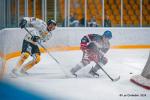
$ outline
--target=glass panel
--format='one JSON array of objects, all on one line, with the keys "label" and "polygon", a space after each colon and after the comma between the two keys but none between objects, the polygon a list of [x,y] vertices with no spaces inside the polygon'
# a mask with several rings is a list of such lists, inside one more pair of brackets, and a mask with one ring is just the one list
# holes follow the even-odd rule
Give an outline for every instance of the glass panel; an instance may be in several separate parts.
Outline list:
[{"label": "glass panel", "polygon": [[[47,13],[47,19],[55,19],[55,14],[56,16],[56,19],[58,26],[65,26],[65,21],[66,19],[66,26],[70,25],[68,26],[75,27],[79,26],[84,28],[85,24],[85,0],[46,0],[47,2],[47,11],[43,12],[43,14]],[[106,23],[104,24],[106,27],[111,26],[116,27],[121,26],[121,0],[92,0],[87,0],[87,10],[86,8],[87,25],[85,26],[91,27],[103,26],[102,19],[103,14],[102,9],[103,1],[104,1],[104,18],[107,19],[107,17],[110,21],[105,20]],[[25,1],[27,0],[4,0],[1,2],[1,6],[3,7],[0,11],[1,11],[1,15],[5,15],[6,17],[1,16],[1,23],[0,27],[17,27],[18,23],[18,17],[19,15],[19,19],[25,16]],[[122,0],[123,2],[123,26],[132,27],[139,27],[140,25],[140,2],[141,0]],[[30,17],[35,15],[35,17],[42,19],[42,0],[33,0],[28,0],[28,16]],[[142,26],[146,27],[150,27],[150,0],[142,0],[142,22]],[[56,15],[55,13],[55,1],[57,1],[56,5]],[[69,24],[68,22],[67,24],[68,16],[66,15],[69,15]],[[35,1],[35,13],[34,10],[34,1]],[[66,9],[66,14],[65,13],[65,7]],[[65,1],[66,3],[66,8],[65,6]],[[70,3],[70,6],[67,4]],[[7,5],[6,6],[6,7],[3,6]],[[66,18],[65,18],[65,14],[66,16]],[[5,13],[2,12],[4,11]]]},{"label": "glass panel", "polygon": [[64,11],[65,7],[65,0],[57,0],[57,25],[60,26],[64,27],[65,25],[65,9]]},{"label": "glass panel", "polygon": [[[88,22],[85,22],[85,0],[80,0],[80,3],[79,1],[81,9],[80,10],[78,9],[77,13],[76,11],[77,15],[77,19],[79,22],[79,26],[81,27],[85,27],[87,25],[84,25]],[[73,9],[73,8],[72,7],[72,9]],[[72,12],[72,11],[71,10],[71,12]]]},{"label": "glass panel", "polygon": [[103,25],[102,21],[103,23],[102,19],[102,15],[103,17],[102,12],[102,4],[103,0],[94,0],[95,2],[96,7],[97,11],[97,14],[95,15],[96,17],[96,19],[98,26],[102,26]]},{"label": "glass panel", "polygon": [[20,13],[20,18],[23,17],[24,17],[25,13],[25,0],[19,0],[19,5],[20,3],[19,7],[20,6],[19,12],[20,10],[19,15]]},{"label": "glass panel", "polygon": [[28,0],[28,15],[29,17],[33,17],[34,15],[34,0]]},{"label": "glass panel", "polygon": [[87,15],[88,27],[93,27],[102,26],[102,0],[87,0]]},{"label": "glass panel", "polygon": [[123,6],[123,22],[124,26],[131,26],[135,27],[140,26],[140,0],[123,0],[124,5]]},{"label": "glass panel", "polygon": [[110,26],[116,27],[121,26],[121,1],[119,0],[105,0],[104,5],[105,9],[104,13],[105,11],[105,15],[104,18],[105,18],[104,22],[104,26],[107,27],[112,27]]},{"label": "glass panel", "polygon": [[55,0],[47,0],[47,18],[50,19],[54,19],[54,7],[55,9],[54,5],[55,6],[54,4]]},{"label": "glass panel", "polygon": [[142,8],[142,26],[144,26],[149,27],[150,25],[150,0],[143,0],[143,1],[142,5],[143,3]]},{"label": "glass panel", "polygon": [[0,20],[1,24],[0,25],[0,29],[7,27],[5,25],[5,17],[6,19],[5,15],[6,16],[5,12],[6,14],[6,10],[5,7],[6,9],[5,4],[5,0],[1,0],[0,7],[1,7],[0,12]]},{"label": "glass panel", "polygon": [[9,27],[17,27],[18,23],[18,19],[17,10],[18,12],[17,8],[18,10],[17,5],[17,0],[8,0],[7,3],[8,7],[7,5],[7,10],[6,17],[7,15],[7,19],[6,23],[7,21],[6,26]]},{"label": "glass panel", "polygon": [[36,11],[35,15],[37,15],[34,17],[41,19],[42,19],[42,0],[36,0]]},{"label": "glass panel", "polygon": [[74,27],[79,27],[80,25],[80,21],[84,16],[84,0],[70,0],[70,13],[69,26]]}]

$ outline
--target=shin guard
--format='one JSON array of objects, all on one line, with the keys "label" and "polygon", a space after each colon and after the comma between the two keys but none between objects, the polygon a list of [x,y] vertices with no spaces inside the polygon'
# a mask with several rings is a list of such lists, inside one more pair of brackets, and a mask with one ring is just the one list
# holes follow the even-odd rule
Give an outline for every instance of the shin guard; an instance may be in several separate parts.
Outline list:
[{"label": "shin guard", "polygon": [[40,55],[38,54],[36,54],[33,56],[33,60],[32,60],[23,66],[22,70],[25,71],[26,71],[31,68],[40,61]]}]

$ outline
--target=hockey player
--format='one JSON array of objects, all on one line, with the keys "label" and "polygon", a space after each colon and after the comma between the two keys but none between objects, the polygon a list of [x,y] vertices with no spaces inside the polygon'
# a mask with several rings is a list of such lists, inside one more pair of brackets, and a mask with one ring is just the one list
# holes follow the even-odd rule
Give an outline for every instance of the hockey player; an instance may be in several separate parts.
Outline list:
[{"label": "hockey player", "polygon": [[[39,18],[29,17],[24,17],[20,22],[19,26],[22,28],[24,28],[27,26],[25,25],[33,26],[33,29],[29,32],[33,35],[31,37],[31,35],[27,33],[23,41],[22,50],[21,55],[18,62],[17,63],[17,64],[12,71],[12,73],[16,75],[23,74],[27,74],[27,71],[30,69],[36,64],[40,61],[40,51],[38,46],[38,42],[39,43],[45,42],[52,36],[51,31],[55,29],[56,25],[56,22],[53,20],[48,20],[48,22],[47,23],[42,20],[38,19]],[[22,65],[29,56],[31,55],[34,58],[29,62],[24,65],[23,66]],[[19,70],[21,66],[22,66],[20,71]],[[18,73],[19,71],[20,73]]]},{"label": "hockey player", "polygon": [[107,32],[106,30],[102,36],[97,34],[89,34],[85,36],[81,39],[80,48],[83,52],[83,56],[81,61],[76,66],[69,71],[73,74],[73,75],[77,77],[77,76],[76,72],[82,68],[88,65],[92,61],[94,61],[96,63],[94,67],[93,66],[89,72],[89,74],[90,74],[95,77],[99,77],[99,75],[100,74],[96,73],[100,68],[99,66],[101,66],[101,67],[107,63],[107,58],[103,56],[105,55],[104,54],[109,50],[110,46],[109,40],[112,38],[112,34],[111,31],[107,30]]}]

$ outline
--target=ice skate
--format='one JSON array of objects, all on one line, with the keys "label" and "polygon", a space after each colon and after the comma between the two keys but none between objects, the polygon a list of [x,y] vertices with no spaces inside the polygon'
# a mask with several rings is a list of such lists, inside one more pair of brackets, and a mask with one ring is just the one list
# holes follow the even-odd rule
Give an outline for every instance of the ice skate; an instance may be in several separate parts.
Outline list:
[{"label": "ice skate", "polygon": [[91,77],[95,77],[98,78],[99,76],[99,74],[94,71],[93,70],[92,68],[89,72],[89,75],[90,73]]},{"label": "ice skate", "polygon": [[81,69],[81,64],[77,64],[75,67],[70,70],[71,74],[75,77],[77,77],[77,76],[76,72]]},{"label": "ice skate", "polygon": [[15,69],[12,70],[10,75],[13,77],[15,77],[19,76],[19,74],[17,70]]},{"label": "ice skate", "polygon": [[77,74],[74,73],[73,75],[73,73],[71,74],[75,77],[77,77]]},{"label": "ice skate", "polygon": [[72,76],[75,77],[77,77],[77,74],[72,70],[70,71]]},{"label": "ice skate", "polygon": [[20,72],[20,76],[28,76],[30,74],[28,73],[23,69],[21,69]]}]

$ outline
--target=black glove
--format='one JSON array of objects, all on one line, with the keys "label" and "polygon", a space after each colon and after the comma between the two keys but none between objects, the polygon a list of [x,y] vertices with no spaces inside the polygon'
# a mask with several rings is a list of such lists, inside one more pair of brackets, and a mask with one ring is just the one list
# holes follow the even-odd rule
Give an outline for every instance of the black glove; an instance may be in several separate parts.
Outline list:
[{"label": "black glove", "polygon": [[87,49],[88,49],[93,52],[98,52],[98,49],[94,42],[91,42],[91,43],[87,45]]},{"label": "black glove", "polygon": [[32,36],[31,39],[32,41],[37,42],[39,42],[37,41],[41,38],[38,36]]},{"label": "black glove", "polygon": [[86,48],[91,49],[97,49],[97,47],[94,42],[92,42],[86,46],[88,47]]},{"label": "black glove", "polygon": [[23,19],[22,19],[19,24],[20,27],[23,28],[26,26],[27,22],[27,20]]}]

